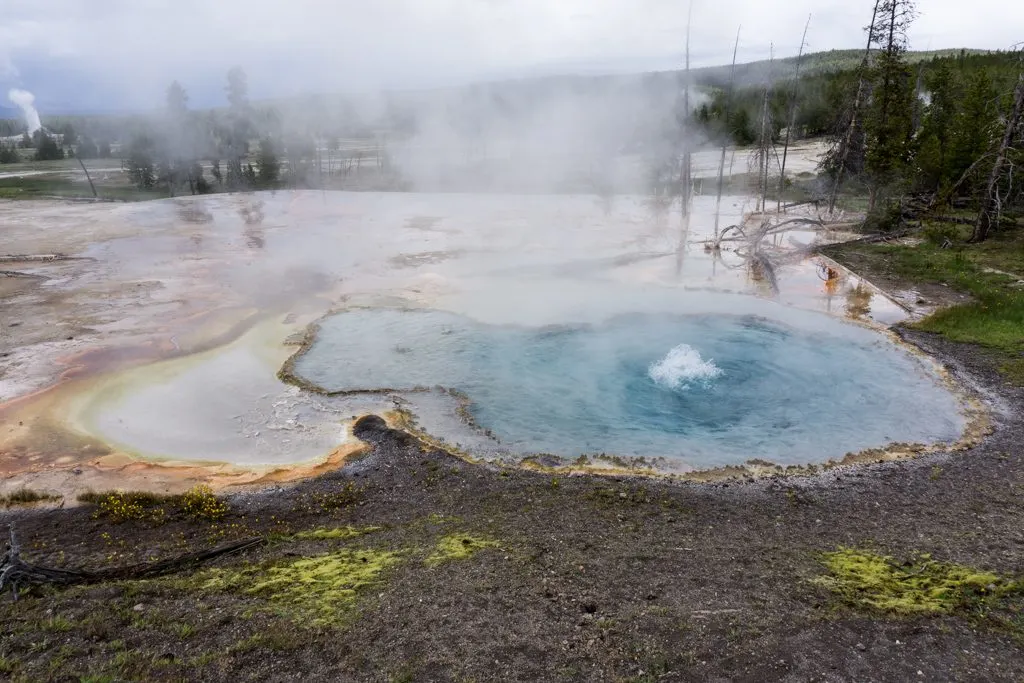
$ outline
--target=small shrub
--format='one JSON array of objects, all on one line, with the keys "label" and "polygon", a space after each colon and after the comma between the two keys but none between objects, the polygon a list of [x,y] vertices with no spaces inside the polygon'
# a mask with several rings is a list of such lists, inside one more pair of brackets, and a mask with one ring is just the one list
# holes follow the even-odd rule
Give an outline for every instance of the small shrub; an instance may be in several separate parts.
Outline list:
[{"label": "small shrub", "polygon": [[78,500],[85,503],[95,504],[97,508],[94,517],[106,517],[115,524],[133,520],[150,522],[158,524],[165,522],[168,516],[167,507],[172,507],[184,517],[193,521],[216,521],[224,517],[229,509],[228,505],[216,497],[209,486],[199,485],[180,495],[166,495],[144,492],[127,492],[117,491],[102,493],[89,492],[79,495]]},{"label": "small shrub", "polygon": [[212,489],[206,485],[198,485],[180,496],[178,501],[182,514],[191,519],[198,519],[210,521],[216,521],[223,518],[229,510],[229,506],[214,495]]},{"label": "small shrub", "polygon": [[874,233],[879,232],[883,233],[895,231],[903,224],[902,208],[898,202],[888,202],[878,206],[867,214],[864,221],[863,228],[865,232]]},{"label": "small shrub", "polygon": [[947,223],[939,223],[937,224],[931,224],[924,228],[923,234],[926,241],[936,246],[946,248],[958,243],[962,241],[962,236],[958,227],[955,225]]},{"label": "small shrub", "polygon": [[132,520],[142,520],[147,518],[147,509],[133,493],[113,492],[101,496],[98,502],[98,510],[94,513],[94,517],[105,516],[115,523],[121,523]]},{"label": "small shrub", "polygon": [[346,509],[357,504],[363,499],[364,490],[351,481],[344,484],[339,491],[320,493],[314,493],[308,496],[302,506],[309,512],[331,512]]}]

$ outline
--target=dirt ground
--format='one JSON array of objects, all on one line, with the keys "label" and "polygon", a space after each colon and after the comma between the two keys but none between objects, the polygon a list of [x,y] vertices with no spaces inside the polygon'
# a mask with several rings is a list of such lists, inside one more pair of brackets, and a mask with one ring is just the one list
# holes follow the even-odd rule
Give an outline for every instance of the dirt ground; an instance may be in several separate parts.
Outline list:
[{"label": "dirt ground", "polygon": [[[978,387],[997,406],[993,436],[968,452],[838,470],[823,475],[707,485],[584,476],[555,479],[545,474],[467,464],[364,417],[357,434],[373,446],[368,456],[342,469],[303,483],[230,496],[228,515],[212,523],[174,514],[115,523],[95,507],[6,513],[3,521],[15,523],[24,559],[42,564],[96,568],[167,557],[250,536],[270,536],[266,545],[172,577],[33,591],[0,604],[0,666],[12,680],[674,681],[679,680],[905,681],[909,680],[1014,681],[1024,680],[1024,602],[1018,594],[934,616],[904,616],[849,607],[815,580],[826,572],[821,554],[843,547],[864,548],[905,561],[918,553],[1012,577],[1024,567],[1024,420],[1024,391],[1005,386],[978,350],[906,330],[907,339],[941,359],[960,379]],[[327,595],[309,611],[223,581],[326,552],[361,552],[372,561],[398,553],[382,571],[337,602]],[[297,532],[344,527],[368,531],[348,538],[311,540]],[[433,549],[460,537],[468,551],[448,561],[431,561]]]}]

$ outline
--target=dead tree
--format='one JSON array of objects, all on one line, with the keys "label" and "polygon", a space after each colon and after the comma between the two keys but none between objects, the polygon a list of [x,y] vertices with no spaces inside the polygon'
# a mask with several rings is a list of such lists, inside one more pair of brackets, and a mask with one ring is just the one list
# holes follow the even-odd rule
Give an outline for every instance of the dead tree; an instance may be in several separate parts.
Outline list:
[{"label": "dead tree", "polygon": [[690,46],[692,11],[693,2],[689,4],[686,34],[685,59],[685,73],[683,87],[683,108],[680,134],[682,147],[682,154],[680,174],[681,222],[679,240],[676,257],[676,274],[682,273],[683,262],[689,231],[693,190],[691,142],[688,138],[690,129],[690,120],[691,114],[690,107],[689,90],[691,86],[690,73]]},{"label": "dead tree", "polygon": [[866,98],[867,81],[871,47],[875,37],[875,28],[879,10],[882,0],[875,0],[871,22],[868,28],[868,36],[867,43],[860,67],[860,72],[856,94],[853,102],[850,122],[840,144],[835,179],[829,201],[828,212],[833,213],[844,170],[847,162],[855,131],[859,121],[859,114]]},{"label": "dead tree", "polygon": [[718,240],[720,217],[720,209],[724,186],[724,179],[725,161],[729,144],[729,122],[734,89],[736,60],[741,27],[738,27],[730,71],[730,76],[724,113],[724,119],[726,126],[726,136],[723,142],[719,166],[714,228],[715,242]]},{"label": "dead tree", "polygon": [[94,198],[98,199],[98,195],[95,186],[87,169],[84,162],[80,156],[76,156],[77,159],[85,175],[91,189]]},{"label": "dead tree", "polygon": [[681,213],[684,223],[688,222],[692,195],[692,156],[690,148],[690,143],[687,137],[689,131],[690,111],[689,90],[691,86],[690,75],[690,45],[692,10],[693,5],[692,0],[689,5],[686,35],[684,88],[683,92],[682,155],[680,184],[681,200]]},{"label": "dead tree", "polygon": [[973,243],[984,241],[988,236],[993,224],[998,222],[1001,212],[1001,199],[999,195],[999,186],[1005,169],[1009,164],[1009,155],[1017,130],[1024,116],[1024,70],[1019,75],[1015,90],[1013,105],[1006,122],[1005,131],[998,148],[973,233],[969,241]]},{"label": "dead tree", "polygon": [[770,159],[774,150],[772,138],[772,128],[770,110],[770,102],[772,83],[772,72],[774,56],[774,51],[772,47],[762,101],[762,107],[758,137],[758,147],[750,165],[757,164],[757,195],[755,199],[755,211],[766,211],[767,194],[770,171]]},{"label": "dead tree", "polygon": [[783,153],[780,168],[779,194],[777,202],[777,212],[781,211],[782,198],[785,187],[785,173],[789,146],[792,135],[792,130],[796,124],[797,101],[803,52],[806,45],[806,39],[812,15],[809,15],[804,31],[797,58],[792,91],[790,95],[790,104],[785,137],[783,147]]}]

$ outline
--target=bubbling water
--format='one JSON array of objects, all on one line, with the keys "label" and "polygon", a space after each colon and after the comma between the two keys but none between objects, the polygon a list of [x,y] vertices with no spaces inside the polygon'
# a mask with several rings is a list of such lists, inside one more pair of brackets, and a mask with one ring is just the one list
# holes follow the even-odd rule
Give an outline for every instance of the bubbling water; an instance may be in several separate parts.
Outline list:
[{"label": "bubbling water", "polygon": [[722,371],[710,359],[706,361],[702,359],[699,351],[686,344],[680,344],[672,349],[664,358],[650,366],[648,372],[649,377],[659,385],[672,390],[686,390],[692,382],[700,382],[706,386],[714,379],[721,375]]},{"label": "bubbling water", "polygon": [[[793,323],[807,317],[802,328],[751,315],[621,314],[598,321],[537,326],[484,324],[458,314],[433,310],[352,309],[323,320],[315,344],[294,364],[297,375],[330,391],[381,391],[401,395],[426,431],[487,457],[489,444],[494,453],[520,455],[546,453],[570,458],[597,453],[667,459],[679,468],[735,465],[757,457],[786,465],[815,463],[899,441],[930,443],[957,439],[964,425],[958,403],[923,362],[873,332],[819,315],[787,312]],[[458,405],[444,392],[422,390],[439,385],[461,391],[470,401],[463,409],[494,439],[488,439],[458,418]]]}]

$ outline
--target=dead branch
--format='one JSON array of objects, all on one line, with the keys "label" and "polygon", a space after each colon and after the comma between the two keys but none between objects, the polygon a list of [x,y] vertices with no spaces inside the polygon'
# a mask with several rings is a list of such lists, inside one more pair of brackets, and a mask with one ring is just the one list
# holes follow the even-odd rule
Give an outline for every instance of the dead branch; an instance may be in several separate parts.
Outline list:
[{"label": "dead branch", "polygon": [[149,579],[183,571],[220,557],[241,552],[265,543],[264,537],[251,538],[204,551],[182,555],[164,560],[92,571],[84,570],[69,570],[46,567],[25,562],[20,558],[20,547],[12,524],[8,549],[0,561],[0,594],[9,586],[16,601],[20,587],[38,585],[55,585],[64,586],[99,583],[109,581]]},{"label": "dead branch", "polygon": [[1024,70],[1019,74],[1014,94],[1014,102],[1007,119],[1006,126],[989,179],[987,189],[980,208],[977,223],[969,241],[973,243],[984,241],[987,237],[993,223],[998,223],[1001,217],[1002,203],[999,193],[999,184],[1008,162],[1009,151],[1012,145],[1017,126],[1024,117]]},{"label": "dead branch", "polygon": [[69,260],[78,260],[79,257],[71,257],[56,253],[51,254],[16,254],[0,255],[0,263],[11,262],[47,262]]}]

